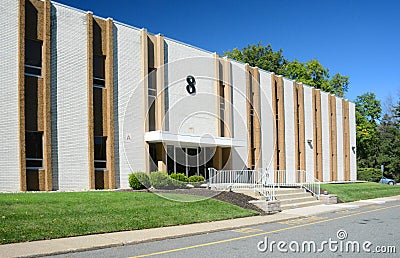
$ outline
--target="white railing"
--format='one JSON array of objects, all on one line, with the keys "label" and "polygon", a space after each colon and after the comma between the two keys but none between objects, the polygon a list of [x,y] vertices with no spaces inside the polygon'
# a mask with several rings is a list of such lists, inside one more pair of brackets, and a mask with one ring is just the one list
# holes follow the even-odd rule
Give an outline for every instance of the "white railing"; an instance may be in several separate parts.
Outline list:
[{"label": "white railing", "polygon": [[208,171],[209,171],[208,184],[210,188],[217,190],[240,190],[238,189],[247,190],[253,190],[264,196],[267,200],[271,200],[275,197],[274,190],[275,184],[268,184],[268,175],[266,171],[262,169],[254,170],[217,170],[213,168],[209,168]]},{"label": "white railing", "polygon": [[262,169],[252,170],[217,170],[213,168],[208,168],[209,174],[208,181],[209,187],[218,190],[227,190],[242,189],[253,190],[260,193],[268,200],[275,200],[275,192],[276,188],[285,187],[296,187],[303,188],[319,199],[320,195],[320,181],[316,179],[313,175],[303,170],[297,170],[293,171],[285,170],[279,170],[268,172]]},{"label": "white railing", "polygon": [[292,171],[288,170],[277,170],[273,172],[274,174],[274,184],[278,187],[298,187],[303,188],[307,191],[311,193],[319,200],[320,194],[320,181],[313,176],[312,174],[308,173],[304,170],[296,170]]}]

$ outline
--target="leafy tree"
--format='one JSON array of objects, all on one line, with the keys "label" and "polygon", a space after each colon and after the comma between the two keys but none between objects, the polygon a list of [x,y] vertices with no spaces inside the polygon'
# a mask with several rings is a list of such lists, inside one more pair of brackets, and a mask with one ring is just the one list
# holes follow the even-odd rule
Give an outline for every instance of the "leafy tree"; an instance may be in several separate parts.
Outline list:
[{"label": "leafy tree", "polygon": [[378,163],[385,165],[385,175],[399,180],[400,176],[400,135],[399,124],[394,122],[394,120],[386,114],[383,118],[378,128],[379,140],[379,150]]},{"label": "leafy tree", "polygon": [[370,122],[376,125],[379,121],[380,118],[382,114],[381,102],[380,101],[376,99],[376,95],[374,93],[368,92],[362,95],[358,96],[355,101],[356,107],[356,111],[358,112]]},{"label": "leafy tree", "polygon": [[323,67],[318,60],[314,59],[304,63],[298,62],[296,59],[290,62],[285,66],[284,75],[289,78],[316,88],[329,92],[331,92],[331,86],[329,82],[329,70]]},{"label": "leafy tree", "polygon": [[399,101],[396,105],[391,102],[387,104],[389,107],[387,111],[384,115],[379,124],[377,129],[379,140],[378,163],[385,165],[385,175],[393,178],[399,181],[400,177],[400,130],[399,109],[400,105]]},{"label": "leafy tree", "polygon": [[337,73],[331,79],[329,73],[329,69],[325,68],[318,60],[314,59],[304,63],[297,60],[289,61],[284,58],[282,48],[278,51],[274,52],[270,44],[266,46],[262,46],[260,42],[256,45],[249,45],[241,50],[236,48],[231,51],[228,51],[224,53],[228,57],[241,62],[246,63],[252,66],[256,66],[262,69],[281,75],[324,91],[332,93],[342,97],[346,94],[349,84],[349,77],[341,75]]},{"label": "leafy tree", "polygon": [[330,82],[331,92],[336,95],[340,97],[344,97],[345,93],[347,93],[349,85],[349,78],[348,76],[344,76],[338,73],[337,73],[331,78]]},{"label": "leafy tree", "polygon": [[379,137],[377,131],[377,124],[381,116],[381,105],[379,100],[377,100],[374,93],[366,93],[357,97],[355,101],[356,111],[356,129],[357,151],[358,167],[371,168],[378,166],[378,153]]},{"label": "leafy tree", "polygon": [[278,50],[279,51],[274,52],[271,45],[269,44],[266,46],[262,46],[260,42],[256,45],[249,45],[241,50],[236,48],[231,51],[227,51],[223,54],[230,58],[238,61],[243,63],[247,63],[251,66],[255,66],[268,71],[273,72],[277,74],[283,74],[283,68],[287,61],[282,54],[283,53],[282,49]]}]

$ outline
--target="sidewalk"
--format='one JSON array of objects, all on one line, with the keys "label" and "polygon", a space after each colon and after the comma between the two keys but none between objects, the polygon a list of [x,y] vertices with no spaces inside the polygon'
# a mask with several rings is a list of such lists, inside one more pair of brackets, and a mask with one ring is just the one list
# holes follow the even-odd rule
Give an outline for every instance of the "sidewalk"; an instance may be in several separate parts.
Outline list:
[{"label": "sidewalk", "polygon": [[270,215],[250,217],[220,221],[177,226],[120,232],[56,239],[21,243],[0,245],[0,257],[21,257],[50,255],[112,247],[152,241],[206,233],[224,230],[229,230],[237,228],[260,224],[278,222],[310,216],[322,213],[331,212],[348,209],[353,209],[364,206],[400,200],[400,196],[393,196],[391,197],[373,199],[348,203],[327,205],[323,204],[315,206],[286,210],[280,213]]}]

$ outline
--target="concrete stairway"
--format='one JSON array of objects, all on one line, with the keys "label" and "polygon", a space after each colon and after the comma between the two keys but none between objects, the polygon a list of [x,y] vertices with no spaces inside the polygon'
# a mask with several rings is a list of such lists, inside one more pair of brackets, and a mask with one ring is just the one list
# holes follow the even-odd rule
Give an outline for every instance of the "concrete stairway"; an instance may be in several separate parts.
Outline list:
[{"label": "concrete stairway", "polygon": [[281,203],[281,209],[284,210],[309,206],[318,205],[322,203],[316,199],[318,198],[314,197],[311,193],[305,191],[305,189],[297,188],[279,188],[275,190],[276,195],[276,199],[280,201]]},{"label": "concrete stairway", "polygon": [[[280,201],[280,206],[282,210],[311,206],[320,204],[322,203],[316,199],[311,193],[307,192],[303,189],[299,188],[276,188],[275,191],[276,195],[276,199]],[[242,193],[257,199],[264,200],[264,196],[253,190],[234,190],[235,192]]]}]

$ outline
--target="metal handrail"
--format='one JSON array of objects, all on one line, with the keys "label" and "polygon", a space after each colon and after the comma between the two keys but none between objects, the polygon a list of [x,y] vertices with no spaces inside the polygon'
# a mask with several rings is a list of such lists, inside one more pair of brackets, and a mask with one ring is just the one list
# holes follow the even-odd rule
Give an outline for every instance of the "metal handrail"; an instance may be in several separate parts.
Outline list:
[{"label": "metal handrail", "polygon": [[320,183],[321,183],[318,179],[314,177],[314,175],[304,170],[297,170],[293,171],[287,170],[275,170],[274,173],[274,183],[278,187],[284,186],[287,187],[298,187],[303,188],[314,196],[318,199],[320,198]]},{"label": "metal handrail", "polygon": [[292,171],[284,170],[277,170],[269,172],[263,169],[251,170],[217,170],[213,168],[208,168],[209,173],[208,182],[209,187],[219,190],[245,189],[249,190],[251,189],[261,194],[268,200],[272,200],[276,199],[276,193],[275,195],[276,188],[283,187],[297,187],[302,188],[309,192],[319,200],[320,194],[320,181],[311,174],[303,170],[296,170]]}]

